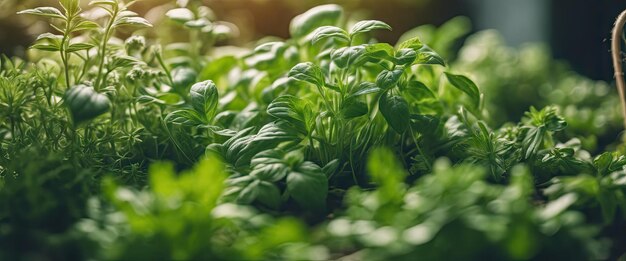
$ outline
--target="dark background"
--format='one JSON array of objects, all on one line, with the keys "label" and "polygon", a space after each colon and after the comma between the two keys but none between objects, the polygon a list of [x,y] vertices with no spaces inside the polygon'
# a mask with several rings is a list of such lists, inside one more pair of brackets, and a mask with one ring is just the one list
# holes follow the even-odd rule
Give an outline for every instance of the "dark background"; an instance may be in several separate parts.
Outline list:
[{"label": "dark background", "polygon": [[[514,46],[527,42],[545,42],[549,44],[555,58],[568,61],[574,70],[593,79],[612,81],[613,77],[610,55],[610,33],[614,20],[621,11],[626,9],[626,0],[433,0],[348,0],[330,1],[308,0],[206,0],[205,3],[213,9],[220,19],[233,22],[239,26],[242,32],[234,44],[244,44],[265,35],[288,37],[288,24],[292,17],[315,5],[326,3],[339,3],[349,11],[365,18],[378,19],[387,22],[394,28],[393,32],[383,33],[380,40],[394,43],[402,33],[416,26],[428,23],[438,25],[455,16],[462,15],[470,17],[474,25],[474,30],[493,28],[500,30],[509,44]],[[0,0],[0,52],[9,55],[23,55],[23,47],[31,44],[35,35],[48,29],[32,18],[13,15],[16,11],[24,8],[49,4],[56,6],[56,1]],[[136,7],[140,13],[158,5],[175,2],[164,0],[145,0]],[[532,7],[531,9],[518,8],[520,3]]]}]

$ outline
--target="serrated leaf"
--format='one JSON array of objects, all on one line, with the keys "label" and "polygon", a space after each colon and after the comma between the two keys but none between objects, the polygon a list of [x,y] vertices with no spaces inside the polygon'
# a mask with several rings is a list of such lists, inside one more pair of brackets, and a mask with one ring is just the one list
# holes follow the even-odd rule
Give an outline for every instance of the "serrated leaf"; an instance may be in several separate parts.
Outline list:
[{"label": "serrated leaf", "polygon": [[395,95],[391,95],[387,92],[380,98],[379,103],[379,109],[382,114],[387,122],[396,132],[400,134],[404,133],[407,129],[409,125],[409,114],[410,116],[409,106],[405,99],[400,96]]},{"label": "serrated leaf", "polygon": [[391,26],[381,21],[375,20],[366,20],[358,22],[350,29],[350,36],[352,37],[357,34],[369,32],[375,30],[381,29],[388,30],[392,30]]},{"label": "serrated leaf", "polygon": [[446,72],[445,73],[448,80],[453,86],[467,94],[470,98],[474,107],[478,108],[480,101],[480,92],[478,88],[475,83],[465,76],[461,75],[457,75]]}]

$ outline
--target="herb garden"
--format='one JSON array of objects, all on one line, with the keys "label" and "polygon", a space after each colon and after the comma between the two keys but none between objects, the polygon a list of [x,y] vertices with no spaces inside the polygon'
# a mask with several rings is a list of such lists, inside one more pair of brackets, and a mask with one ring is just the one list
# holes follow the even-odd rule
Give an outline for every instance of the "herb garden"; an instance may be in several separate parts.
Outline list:
[{"label": "herb garden", "polygon": [[[217,20],[211,10],[196,0],[164,12],[164,22],[155,26],[131,10],[134,1],[94,0],[83,6],[78,0],[60,0],[59,5],[19,11],[50,23],[51,32],[39,35],[28,52],[28,60],[2,56],[0,71],[0,260],[597,260],[626,258],[626,164],[620,96],[615,86],[572,73],[539,44],[510,48],[495,31],[479,32],[462,41],[470,29],[466,18],[456,18],[438,27],[424,25],[405,33],[396,44],[376,41],[377,32],[393,29],[382,20],[353,20],[339,5],[319,5],[294,18],[288,26],[291,39],[263,38],[252,47],[225,47],[218,44],[235,35],[236,27]],[[616,28],[617,48],[622,45],[623,28]],[[167,32],[176,32],[179,37],[166,37]]]}]

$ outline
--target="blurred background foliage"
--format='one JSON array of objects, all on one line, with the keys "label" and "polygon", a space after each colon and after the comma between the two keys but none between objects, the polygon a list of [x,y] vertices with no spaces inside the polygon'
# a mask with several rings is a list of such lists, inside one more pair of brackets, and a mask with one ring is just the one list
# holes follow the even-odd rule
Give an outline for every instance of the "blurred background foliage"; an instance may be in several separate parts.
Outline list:
[{"label": "blurred background foliage", "polygon": [[[529,42],[545,42],[556,59],[565,59],[575,71],[596,80],[612,81],[612,71],[608,51],[611,26],[618,13],[626,7],[626,0],[598,0],[591,2],[587,0],[444,0],[334,0],[204,0],[204,4],[213,9],[219,20],[231,22],[238,26],[240,35],[231,40],[233,44],[242,45],[268,35],[286,38],[289,30],[285,25],[296,15],[313,6],[328,3],[336,3],[345,7],[354,18],[366,17],[386,21],[395,29],[391,32],[381,33],[378,38],[386,42],[395,42],[402,33],[416,26],[426,24],[440,25],[453,17],[461,15],[469,17],[472,21],[474,31],[489,29],[497,29],[503,36],[506,44],[516,46]],[[56,4],[55,0],[1,0],[0,8],[0,53],[23,56],[25,46],[31,44],[35,36],[48,30],[45,21],[38,21],[32,17],[15,15],[16,11],[37,6]],[[142,0],[133,9],[148,18],[153,23],[158,22],[163,13],[174,4],[172,0]]]}]

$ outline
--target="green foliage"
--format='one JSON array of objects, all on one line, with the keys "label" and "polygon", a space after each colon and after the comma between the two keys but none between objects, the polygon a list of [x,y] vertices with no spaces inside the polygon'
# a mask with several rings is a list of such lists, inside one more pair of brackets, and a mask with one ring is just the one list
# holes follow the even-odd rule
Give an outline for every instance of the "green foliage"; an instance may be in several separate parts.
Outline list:
[{"label": "green foliage", "polygon": [[89,87],[82,85],[78,85],[67,90],[64,99],[70,111],[74,123],[78,124],[84,121],[89,120],[104,113],[110,109],[110,101],[105,95],[99,94]]},{"label": "green foliage", "polygon": [[214,13],[199,0],[177,1],[157,29],[131,10],[135,1],[107,0],[90,1],[89,9],[75,0],[62,0],[60,8],[41,7],[20,12],[49,19],[56,33],[41,34],[29,52],[30,61],[0,57],[0,260],[82,259],[305,260],[351,259],[366,260],[564,260],[615,259],[623,254],[624,235],[616,234],[626,223],[626,160],[620,151],[611,151],[618,108],[607,85],[569,74],[537,47],[507,48],[490,32],[471,37],[455,60],[452,48],[470,26],[460,17],[437,28],[428,25],[411,31],[394,44],[380,42],[375,39],[377,30],[392,30],[388,24],[376,20],[350,21],[338,5],[318,6],[294,18],[290,25],[291,39],[262,40],[253,48],[214,47],[236,33],[236,28],[216,20]]}]

